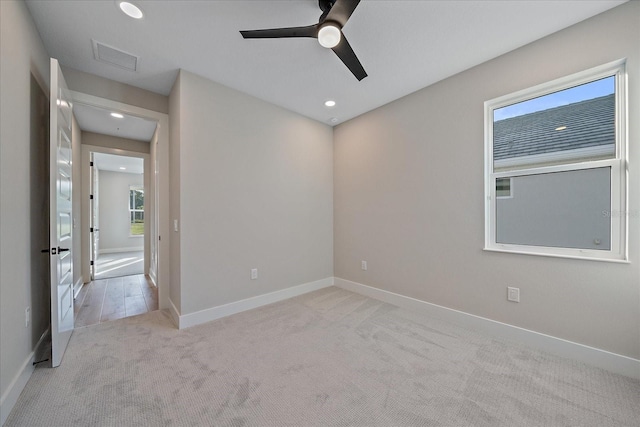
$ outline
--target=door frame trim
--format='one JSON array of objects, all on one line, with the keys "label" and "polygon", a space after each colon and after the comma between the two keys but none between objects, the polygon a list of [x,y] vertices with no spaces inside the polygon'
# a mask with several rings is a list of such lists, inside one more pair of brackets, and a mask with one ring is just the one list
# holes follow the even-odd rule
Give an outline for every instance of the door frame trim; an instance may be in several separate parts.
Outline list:
[{"label": "door frame trim", "polygon": [[[119,112],[156,121],[158,125],[157,130],[157,146],[158,170],[151,154],[152,150],[150,146],[150,153],[126,152],[139,157],[147,154],[148,158],[144,163],[149,165],[149,172],[150,194],[156,194],[155,190],[157,185],[158,202],[154,204],[159,207],[156,212],[158,235],[166,238],[157,242],[157,270],[156,284],[158,288],[159,309],[169,308],[169,241],[170,237],[169,216],[169,120],[168,114],[155,111],[136,106],[71,90],[71,95],[74,102]],[[88,203],[84,203],[82,219],[82,237],[84,242],[88,226]],[[85,264],[89,262],[83,258],[83,277],[85,277]],[[117,149],[113,149],[112,154],[119,154]],[[88,255],[83,249],[83,256],[88,259]],[[108,150],[104,147],[92,147],[97,149]],[[80,181],[85,182],[84,172]],[[127,150],[119,150],[121,154]],[[88,191],[83,197],[88,197]]]},{"label": "door frame trim", "polygon": [[[90,166],[88,167],[91,153],[102,153],[143,159],[144,165],[143,179],[145,191],[150,193],[153,189],[151,182],[152,175],[150,153],[144,153],[128,150],[81,144],[81,181],[83,184],[81,190],[81,222],[82,226],[81,233],[82,244],[81,245],[82,255],[81,259],[82,265],[82,276],[85,283],[92,280],[91,275],[90,257],[91,245],[90,240],[91,236],[86,234],[90,224],[91,208],[89,200],[90,190],[90,183],[93,178],[90,173]],[[148,273],[151,246],[149,240],[153,235],[150,230],[145,234],[144,253],[144,273]],[[149,205],[145,204],[145,216],[150,217],[155,214],[153,204]],[[149,244],[149,250],[146,249]]]}]

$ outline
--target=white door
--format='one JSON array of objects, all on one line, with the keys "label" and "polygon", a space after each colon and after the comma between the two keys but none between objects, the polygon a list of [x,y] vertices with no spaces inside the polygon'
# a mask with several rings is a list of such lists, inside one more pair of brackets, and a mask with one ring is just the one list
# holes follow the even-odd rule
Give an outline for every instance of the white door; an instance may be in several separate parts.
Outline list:
[{"label": "white door", "polygon": [[72,249],[72,166],[72,106],[69,92],[56,59],[51,59],[50,135],[50,221],[51,293],[52,366],[57,368],[60,364],[74,327]]},{"label": "white door", "polygon": [[98,198],[98,169],[95,165],[94,160],[94,154],[92,151],[90,154],[90,235],[91,253],[90,257],[91,261],[91,279],[94,280],[97,272],[97,266],[99,242]]}]

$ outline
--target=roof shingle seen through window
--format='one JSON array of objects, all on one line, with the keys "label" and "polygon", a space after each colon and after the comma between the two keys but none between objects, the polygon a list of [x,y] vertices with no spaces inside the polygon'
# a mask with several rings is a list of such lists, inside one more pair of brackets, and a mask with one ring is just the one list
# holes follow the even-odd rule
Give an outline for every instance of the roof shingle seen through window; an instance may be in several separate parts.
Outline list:
[{"label": "roof shingle seen through window", "polygon": [[[502,120],[494,122],[494,160],[499,160],[606,145],[610,144],[615,145],[615,93],[604,96]],[[555,130],[561,127],[567,127],[562,130]]]}]

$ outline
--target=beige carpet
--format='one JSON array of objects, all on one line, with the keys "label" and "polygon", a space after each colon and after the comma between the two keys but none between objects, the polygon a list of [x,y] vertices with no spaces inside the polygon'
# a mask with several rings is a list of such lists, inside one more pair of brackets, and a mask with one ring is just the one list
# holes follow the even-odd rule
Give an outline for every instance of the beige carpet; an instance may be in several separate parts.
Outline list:
[{"label": "beige carpet", "polygon": [[75,330],[61,367],[55,369],[37,368],[8,419],[6,426],[442,426],[639,426],[640,414],[640,382],[577,363],[484,336],[371,299],[333,287],[182,331],[175,330],[165,312],[155,312]]}]

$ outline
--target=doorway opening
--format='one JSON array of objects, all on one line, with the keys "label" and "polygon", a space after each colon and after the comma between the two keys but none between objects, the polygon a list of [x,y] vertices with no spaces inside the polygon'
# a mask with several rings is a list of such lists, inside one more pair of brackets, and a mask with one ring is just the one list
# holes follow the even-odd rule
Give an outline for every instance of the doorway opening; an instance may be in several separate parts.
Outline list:
[{"label": "doorway opening", "polygon": [[90,210],[92,237],[91,244],[92,278],[96,280],[135,275],[145,274],[145,199],[144,176],[144,158],[94,152],[90,153],[92,159]]},{"label": "doorway opening", "polygon": [[76,294],[76,327],[85,326],[157,310],[159,306],[157,283],[151,276],[157,277],[157,245],[152,244],[157,233],[155,219],[157,215],[154,197],[156,183],[153,179],[152,147],[158,140],[158,122],[152,119],[128,114],[124,111],[76,102],[74,109],[81,132],[82,160],[82,241],[84,286]]},{"label": "doorway opening", "polygon": [[[75,294],[76,327],[113,319],[112,315],[121,315],[123,303],[125,313],[135,313],[135,306],[127,311],[127,303],[134,297],[135,277],[143,293],[154,290],[158,309],[169,308],[168,255],[169,213],[168,192],[169,183],[168,168],[168,114],[71,90],[74,103],[74,111],[81,129],[80,155],[80,202],[81,220],[78,226],[81,241],[79,245],[81,272],[79,282],[85,284],[80,286]],[[98,308],[104,301],[111,300],[106,293],[95,292],[91,297],[87,291],[99,281],[93,280],[91,268],[91,219],[89,206],[91,190],[90,157],[91,152],[144,158],[144,275],[102,279],[102,286],[107,287],[106,282],[119,283],[123,291],[118,291],[117,302],[110,309]],[[144,139],[124,134],[128,129],[127,122],[137,121],[137,125],[148,125],[150,132]],[[89,129],[81,118],[83,112],[87,112],[95,128]],[[94,305],[92,315],[79,313],[88,305]],[[119,119],[117,126],[107,125],[109,118]],[[112,136],[128,139],[126,143]],[[121,304],[121,296],[129,299]]]}]

